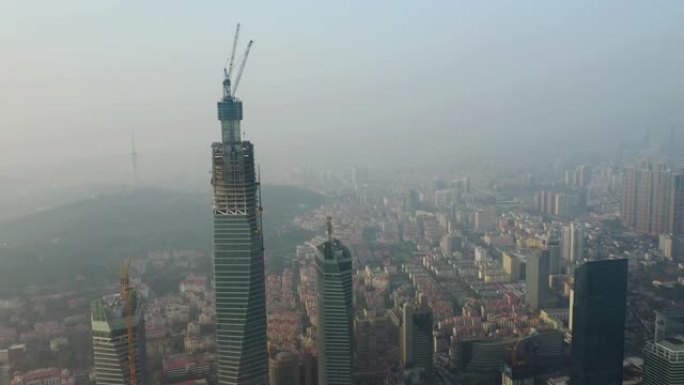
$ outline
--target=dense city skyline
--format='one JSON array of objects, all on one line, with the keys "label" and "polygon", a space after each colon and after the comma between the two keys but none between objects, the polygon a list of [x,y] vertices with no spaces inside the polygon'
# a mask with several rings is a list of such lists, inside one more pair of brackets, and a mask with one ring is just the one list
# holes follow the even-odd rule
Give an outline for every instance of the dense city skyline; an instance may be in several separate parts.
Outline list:
[{"label": "dense city skyline", "polygon": [[[198,6],[172,0],[163,7],[77,0],[59,7],[45,0],[0,5],[0,40],[7,40],[7,71],[0,71],[0,83],[8,88],[0,103],[0,204],[0,385],[683,385],[684,364],[684,138],[678,127],[684,99],[679,36],[684,34],[684,3],[661,8],[612,0],[597,4],[584,0],[570,4],[471,3],[324,5],[304,2],[268,7],[212,1]],[[240,23],[228,29],[225,14],[245,17],[248,40]]]}]

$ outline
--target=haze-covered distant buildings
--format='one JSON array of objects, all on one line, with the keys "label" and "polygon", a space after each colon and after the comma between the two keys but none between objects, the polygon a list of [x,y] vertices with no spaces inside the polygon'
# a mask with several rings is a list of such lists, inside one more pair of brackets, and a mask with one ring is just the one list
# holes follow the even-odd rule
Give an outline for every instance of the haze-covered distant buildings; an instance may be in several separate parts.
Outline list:
[{"label": "haze-covered distant buildings", "polygon": [[638,233],[655,235],[664,234],[671,234],[677,236],[684,235],[684,170],[671,171],[664,163],[653,164],[649,161],[645,160],[640,162],[635,166],[625,168],[624,173],[621,217],[624,224],[631,227]]}]

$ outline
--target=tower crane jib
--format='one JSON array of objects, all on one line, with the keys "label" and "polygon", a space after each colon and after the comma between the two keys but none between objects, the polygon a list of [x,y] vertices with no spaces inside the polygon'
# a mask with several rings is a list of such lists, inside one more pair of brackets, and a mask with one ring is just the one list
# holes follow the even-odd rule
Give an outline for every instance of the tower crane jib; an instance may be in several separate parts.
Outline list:
[{"label": "tower crane jib", "polygon": [[235,83],[233,88],[232,95],[234,97],[240,82],[244,69],[246,62],[252,46],[254,42],[253,40],[250,40],[248,44],[245,52],[243,56],[241,61],[240,66],[236,75]]}]

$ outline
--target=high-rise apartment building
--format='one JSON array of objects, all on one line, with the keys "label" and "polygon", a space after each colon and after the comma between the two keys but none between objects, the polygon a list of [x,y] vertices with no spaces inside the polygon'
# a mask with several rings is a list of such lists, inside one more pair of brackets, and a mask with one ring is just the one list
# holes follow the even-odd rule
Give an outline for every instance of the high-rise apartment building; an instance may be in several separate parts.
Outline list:
[{"label": "high-rise apartment building", "polygon": [[223,85],[223,97],[218,103],[218,118],[221,123],[222,140],[212,144],[213,226],[213,243],[216,308],[216,330],[218,379],[219,385],[266,385],[268,360],[267,351],[263,241],[261,227],[260,187],[255,171],[254,148],[251,142],[243,140],[241,130],[242,102],[232,94],[230,78],[226,76]]},{"label": "high-rise apartment building", "polygon": [[589,185],[591,181],[591,169],[586,165],[581,165],[573,169],[565,170],[565,184],[569,186],[576,187],[585,187]]},{"label": "high-rise apartment building", "polygon": [[319,384],[334,385],[352,384],[353,346],[352,333],[353,329],[352,286],[352,261],[350,251],[338,240],[332,238],[332,233],[329,226],[329,240],[317,247],[317,256],[315,260],[317,275],[317,307],[319,316],[318,333],[318,372]]},{"label": "high-rise apartment building", "polygon": [[536,311],[547,305],[549,294],[548,280],[549,272],[549,250],[544,250],[537,253],[533,253],[527,257],[526,268],[526,294],[525,298],[530,308]]},{"label": "high-rise apartment building", "polygon": [[571,189],[568,188],[557,190],[553,188],[547,189],[536,191],[534,198],[535,202],[535,208],[540,212],[544,214],[562,217],[573,217],[577,212],[584,211],[586,204],[586,192],[579,188]]},{"label": "high-rise apartment building", "polygon": [[433,352],[433,313],[427,302],[427,298],[422,294],[417,303],[405,303],[403,307],[402,318],[401,341],[401,360],[405,367],[422,368],[429,374],[432,372]]},{"label": "high-rise apartment building", "polygon": [[571,384],[576,385],[622,385],[622,367],[624,348],[624,336],[628,264],[626,259],[588,261],[575,269],[572,324],[571,367]]},{"label": "high-rise apartment building", "polygon": [[684,235],[684,171],[680,170],[672,173],[663,163],[654,165],[647,161],[642,161],[636,166],[624,169],[623,184],[623,197],[621,214],[623,223],[633,228],[636,232],[655,235],[666,233],[667,234]]},{"label": "high-rise apartment building", "polygon": [[561,251],[561,255],[564,260],[571,262],[580,262],[584,257],[584,253],[585,237],[583,228],[579,225],[573,222],[568,226],[563,226],[561,230],[561,238],[560,243]]},{"label": "high-rise apartment building", "polygon": [[[131,385],[129,346],[128,341],[128,331],[127,308],[120,294],[112,294],[97,299],[91,303],[91,316],[92,338],[94,358],[94,366],[93,371],[98,385]],[[146,372],[146,355],[144,329],[143,304],[138,295],[133,291],[131,296],[133,300],[131,306],[132,312],[133,334],[135,341],[135,365],[138,383],[144,383],[144,376]]]}]

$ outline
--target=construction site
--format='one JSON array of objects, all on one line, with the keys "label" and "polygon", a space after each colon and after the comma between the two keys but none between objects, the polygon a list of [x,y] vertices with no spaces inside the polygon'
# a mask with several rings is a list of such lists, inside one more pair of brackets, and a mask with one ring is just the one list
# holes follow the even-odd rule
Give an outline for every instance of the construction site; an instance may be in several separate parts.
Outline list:
[{"label": "construction site", "polygon": [[92,328],[94,363],[94,373],[98,385],[132,385],[145,384],[145,362],[146,358],[143,308],[143,304],[135,290],[131,288],[129,275],[130,261],[123,266],[121,276],[121,292],[104,296],[92,302],[91,322]]}]

